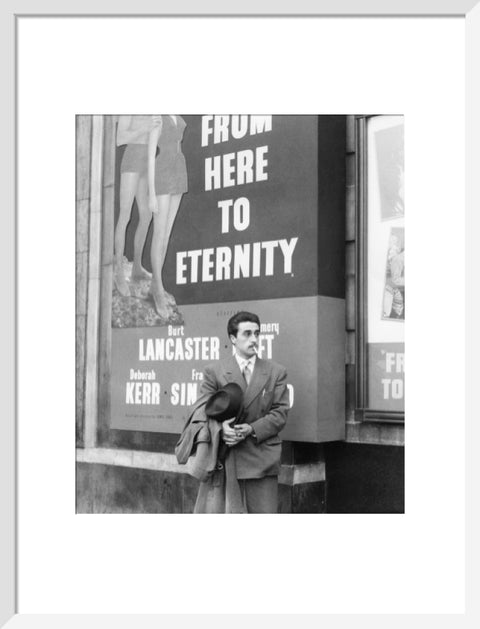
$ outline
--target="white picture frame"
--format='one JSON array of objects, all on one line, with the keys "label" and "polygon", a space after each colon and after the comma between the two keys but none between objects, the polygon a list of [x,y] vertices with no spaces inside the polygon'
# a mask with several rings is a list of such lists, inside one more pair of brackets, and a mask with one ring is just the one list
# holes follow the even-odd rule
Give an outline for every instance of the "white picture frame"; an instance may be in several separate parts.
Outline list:
[{"label": "white picture frame", "polygon": [[[16,377],[18,335],[16,302],[17,290],[17,247],[23,244],[18,241],[16,205],[18,195],[16,164],[18,129],[16,125],[18,104],[15,100],[17,85],[18,22],[28,16],[81,18],[118,15],[141,16],[175,15],[179,16],[226,15],[244,16],[248,15],[307,16],[317,19],[330,16],[394,16],[397,20],[410,16],[455,16],[464,21],[466,26],[467,146],[466,174],[467,178],[467,252],[470,257],[466,275],[467,285],[467,391],[466,400],[467,458],[469,466],[469,479],[478,478],[478,465],[473,455],[479,426],[474,422],[476,407],[474,395],[478,373],[474,358],[480,352],[480,336],[475,322],[479,320],[480,302],[477,296],[475,270],[480,262],[475,236],[480,229],[478,213],[473,210],[480,206],[480,194],[476,185],[478,160],[476,153],[476,141],[480,136],[477,112],[480,106],[478,79],[480,67],[480,10],[477,0],[456,0],[403,2],[392,0],[385,8],[385,3],[364,0],[359,7],[354,1],[298,2],[294,5],[275,3],[274,9],[262,2],[237,4],[227,8],[220,2],[203,2],[201,9],[193,2],[159,4],[149,1],[141,1],[132,6],[115,4],[102,0],[92,3],[70,3],[67,7],[58,2],[44,1],[40,8],[33,2],[13,1],[2,6],[3,74],[10,98],[4,98],[2,158],[6,207],[0,254],[7,277],[3,316],[1,364],[4,418],[0,425],[0,479],[2,500],[0,562],[0,626],[15,627],[31,626],[40,627],[70,626],[111,627],[131,626],[152,627],[163,621],[160,616],[145,614],[136,616],[100,614],[96,615],[18,614],[17,531],[17,457],[23,454],[17,450],[17,408],[21,400],[17,397],[18,384]],[[423,625],[474,626],[479,619],[478,606],[475,602],[473,575],[478,575],[478,543],[474,534],[478,517],[477,485],[469,481],[467,501],[468,563],[465,612],[450,616],[419,615],[418,619]],[[346,603],[344,615],[326,617],[326,621],[333,624],[338,622],[373,627],[394,620],[380,614],[362,615],[348,613],[348,586],[345,591]],[[216,626],[228,619],[223,616],[199,616],[194,621]],[[311,619],[298,607],[296,622],[303,624],[323,622],[322,618]],[[274,616],[259,616],[259,622],[276,623],[280,619]],[[164,620],[174,626],[183,618],[170,616]],[[458,412],[460,418],[465,404],[459,399]],[[453,464],[462,466],[463,462],[456,460]],[[72,418],[72,453],[74,439]],[[244,622],[232,618],[227,622]],[[397,614],[393,608],[386,613]],[[357,113],[349,110],[341,113]],[[446,469],[449,463],[446,455]]]}]

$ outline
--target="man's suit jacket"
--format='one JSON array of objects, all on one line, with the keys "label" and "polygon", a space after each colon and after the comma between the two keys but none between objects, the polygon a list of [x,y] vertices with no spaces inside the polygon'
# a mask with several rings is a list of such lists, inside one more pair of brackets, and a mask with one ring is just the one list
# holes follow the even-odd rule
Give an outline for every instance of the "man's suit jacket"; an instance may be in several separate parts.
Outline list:
[{"label": "man's suit jacket", "polygon": [[237,445],[230,448],[229,456],[235,456],[237,479],[258,478],[273,475],[278,475],[280,468],[281,440],[278,434],[285,426],[289,407],[289,399],[286,379],[287,373],[284,367],[272,361],[260,359],[257,355],[249,386],[247,386],[235,357],[231,357],[207,366],[204,371],[204,378],[200,390],[201,394],[211,394],[231,381],[237,383],[244,392],[244,423],[250,423],[254,429],[256,437],[248,437]]}]

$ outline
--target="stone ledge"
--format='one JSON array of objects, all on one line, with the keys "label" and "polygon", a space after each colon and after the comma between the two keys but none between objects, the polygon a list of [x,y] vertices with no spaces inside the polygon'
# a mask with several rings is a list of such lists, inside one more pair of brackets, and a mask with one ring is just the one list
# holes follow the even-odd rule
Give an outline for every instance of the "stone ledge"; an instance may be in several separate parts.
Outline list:
[{"label": "stone ledge", "polygon": [[76,450],[76,458],[77,462],[98,464],[136,468],[168,472],[174,472],[182,474],[188,473],[188,465],[180,465],[173,454],[158,453],[133,450],[106,448],[86,448]]},{"label": "stone ledge", "polygon": [[[183,465],[178,464],[175,455],[134,450],[103,448],[76,448],[76,461],[80,463],[102,464],[107,465],[176,473],[181,474],[189,474],[190,468],[189,464]],[[282,465],[279,476],[279,483],[288,486],[325,481],[325,463],[322,461],[317,463],[298,465]]]},{"label": "stone ledge", "polygon": [[370,423],[366,421],[364,422],[346,422],[346,436],[345,441],[349,443],[353,443],[377,445],[405,446],[405,430],[403,425],[382,423]]},{"label": "stone ledge", "polygon": [[313,483],[325,481],[325,463],[323,461],[310,464],[286,465],[282,465],[279,476],[279,483],[290,486],[308,483]]}]

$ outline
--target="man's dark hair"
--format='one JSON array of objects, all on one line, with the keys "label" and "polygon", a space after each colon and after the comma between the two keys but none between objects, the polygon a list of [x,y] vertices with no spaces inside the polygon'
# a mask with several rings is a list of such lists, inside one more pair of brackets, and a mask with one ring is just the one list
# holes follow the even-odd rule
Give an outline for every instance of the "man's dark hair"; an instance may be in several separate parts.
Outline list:
[{"label": "man's dark hair", "polygon": [[230,318],[227,325],[227,330],[228,336],[232,335],[236,337],[238,332],[239,324],[243,322],[249,322],[256,323],[260,328],[260,321],[259,317],[255,314],[248,312],[244,311],[240,311]]}]

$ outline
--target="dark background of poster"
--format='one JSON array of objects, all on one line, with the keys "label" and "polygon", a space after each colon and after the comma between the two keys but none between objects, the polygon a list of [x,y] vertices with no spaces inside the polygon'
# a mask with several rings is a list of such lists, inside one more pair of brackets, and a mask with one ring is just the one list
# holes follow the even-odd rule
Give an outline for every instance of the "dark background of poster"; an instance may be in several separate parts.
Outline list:
[{"label": "dark background of poster", "polygon": [[[185,116],[186,128],[183,141],[183,150],[187,163],[189,190],[183,197],[171,237],[164,269],[164,279],[167,290],[174,294],[179,305],[185,304],[316,295],[344,297],[344,250],[342,236],[344,232],[345,139],[345,118],[341,116],[273,116],[272,131],[201,147],[201,116]],[[293,274],[283,273],[283,256],[277,247],[275,254],[274,276],[265,276],[255,277],[177,285],[175,281],[176,252],[256,242],[299,237],[293,256]],[[209,191],[204,191],[204,162],[206,157],[224,154],[268,145],[268,180]],[[245,230],[221,234],[221,213],[217,201],[247,197],[250,202],[250,226]],[[130,261],[133,257],[133,240],[138,220],[138,212],[135,203],[131,220],[127,229],[125,254]],[[120,163],[125,147],[117,147],[115,191],[115,221],[119,210]],[[144,267],[150,270],[151,226],[143,256]]]}]

